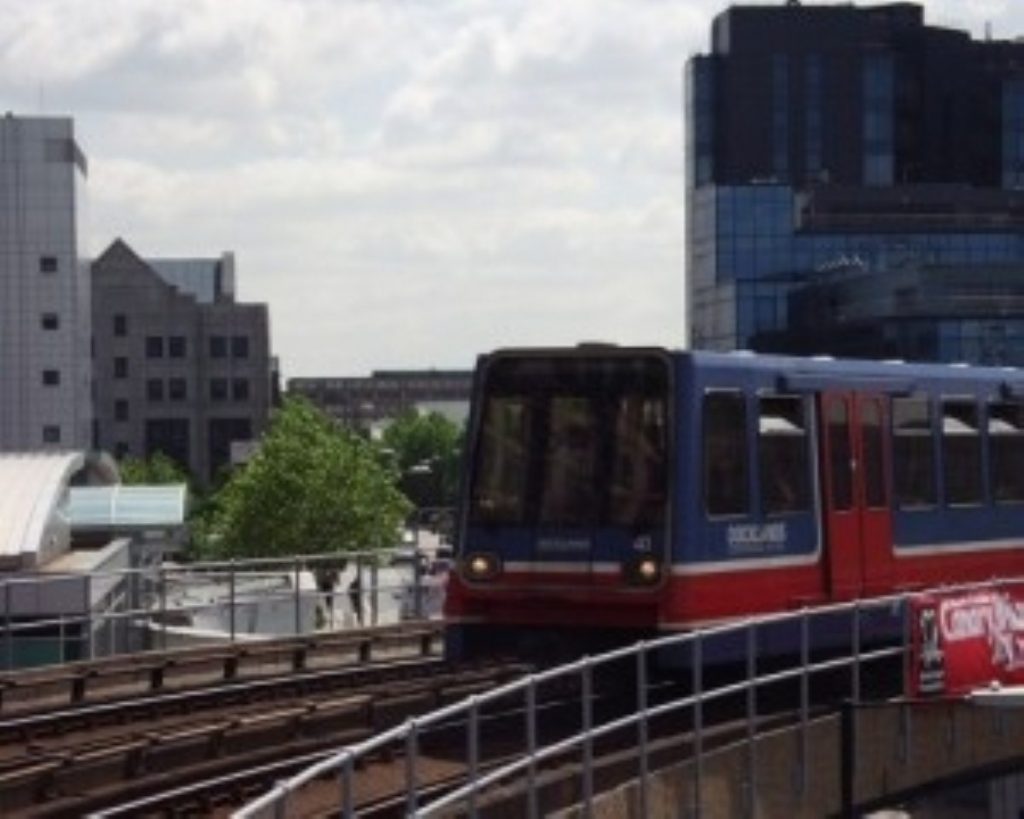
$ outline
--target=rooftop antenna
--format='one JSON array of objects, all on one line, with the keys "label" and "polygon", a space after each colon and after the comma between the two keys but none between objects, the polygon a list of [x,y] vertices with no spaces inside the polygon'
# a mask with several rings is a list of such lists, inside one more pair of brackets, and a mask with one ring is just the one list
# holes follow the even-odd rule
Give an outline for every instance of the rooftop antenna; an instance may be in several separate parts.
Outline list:
[{"label": "rooftop antenna", "polygon": [[985,41],[989,43],[992,39],[992,25],[991,21],[985,21]]}]

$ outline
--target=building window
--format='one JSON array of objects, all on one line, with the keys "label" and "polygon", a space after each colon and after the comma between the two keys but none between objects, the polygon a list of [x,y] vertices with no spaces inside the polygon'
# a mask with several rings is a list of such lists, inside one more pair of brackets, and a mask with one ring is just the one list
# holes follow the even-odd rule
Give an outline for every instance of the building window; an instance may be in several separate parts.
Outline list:
[{"label": "building window", "polygon": [[128,443],[123,441],[115,442],[114,448],[114,452],[116,460],[122,460],[130,454],[130,447]]},{"label": "building window", "polygon": [[789,172],[789,67],[787,54],[775,54],[772,59],[773,78],[773,114],[772,125],[773,165],[776,176],[780,179],[787,179]]},{"label": "building window", "polygon": [[43,442],[50,444],[60,443],[61,439],[61,428],[57,425],[45,425],[42,430],[42,434]]},{"label": "building window", "polygon": [[163,381],[160,379],[147,379],[146,386],[147,399],[152,402],[158,402],[163,400]]},{"label": "building window", "polygon": [[228,383],[226,378],[215,378],[210,380],[210,397],[212,401],[223,401],[227,400],[228,394]]},{"label": "building window", "polygon": [[820,55],[814,54],[806,56],[806,82],[804,106],[805,122],[805,174],[812,178],[818,178],[822,170],[823,163],[822,148],[823,144],[822,113],[822,59]]},{"label": "building window", "polygon": [[182,467],[188,469],[190,461],[190,425],[187,419],[164,418],[146,419],[144,432],[145,440],[145,453],[148,458],[157,452],[161,452]]},{"label": "building window", "polygon": [[114,416],[116,421],[127,421],[129,417],[129,408],[128,401],[123,399],[119,399],[114,402]]},{"label": "building window", "polygon": [[117,337],[123,337],[127,335],[127,317],[123,314],[115,314],[113,317],[113,334]]},{"label": "building window", "polygon": [[221,358],[225,358],[227,354],[227,339],[223,336],[210,336],[209,343],[210,357],[216,359]]},{"label": "building window", "polygon": [[186,338],[182,336],[171,336],[168,340],[168,353],[170,358],[184,358],[186,355],[187,347]]},{"label": "building window", "polygon": [[245,336],[232,336],[231,343],[232,357],[238,359],[246,359],[249,355],[249,339]]},{"label": "building window", "polygon": [[147,336],[145,344],[146,358],[162,358],[164,353],[164,341],[162,337],[158,336]]},{"label": "building window", "polygon": [[247,418],[223,418],[210,420],[208,426],[208,453],[209,475],[212,480],[221,468],[230,463],[231,442],[237,441],[251,440],[252,436],[251,420]]},{"label": "building window", "polygon": [[704,448],[705,502],[708,515],[715,517],[747,514],[749,507],[746,432],[747,427],[745,398],[742,393],[724,392],[708,393],[704,399],[703,415],[704,429]]},{"label": "building window", "polygon": [[43,330],[53,331],[59,329],[59,315],[56,313],[49,312],[47,313],[43,313],[41,317],[41,326]]},{"label": "building window", "polygon": [[893,88],[893,62],[890,54],[868,54],[864,59],[862,83],[863,87],[863,112],[862,135],[864,149],[863,156],[863,183],[868,186],[882,186],[891,185],[894,177],[893,118],[894,93]]},{"label": "building window", "polygon": [[232,396],[235,401],[246,401],[249,397],[249,379],[237,378],[232,380]]},{"label": "building window", "polygon": [[56,386],[60,384],[60,374],[59,370],[51,369],[42,370],[42,384],[45,386]]},{"label": "building window", "polygon": [[1018,78],[1004,80],[1002,92],[1002,179],[1004,188],[1013,189],[1024,189],[1024,81]]},{"label": "building window", "polygon": [[39,269],[41,273],[54,273],[58,272],[58,259],[54,256],[41,256],[39,260]]},{"label": "building window", "polygon": [[173,401],[184,401],[187,397],[187,382],[185,378],[176,377],[169,379],[168,386],[168,391],[169,399]]},{"label": "building window", "polygon": [[114,378],[119,379],[123,379],[128,377],[128,359],[125,357],[115,357],[114,362]]}]

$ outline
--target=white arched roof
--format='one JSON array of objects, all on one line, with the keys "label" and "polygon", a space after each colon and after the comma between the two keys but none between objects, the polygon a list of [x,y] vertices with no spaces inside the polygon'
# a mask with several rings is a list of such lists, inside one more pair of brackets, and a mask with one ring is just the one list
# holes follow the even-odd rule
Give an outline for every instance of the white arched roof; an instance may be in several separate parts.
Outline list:
[{"label": "white arched roof", "polygon": [[21,563],[22,555],[38,553],[41,541],[67,490],[69,481],[85,464],[85,454],[81,452],[42,453],[0,453],[0,561],[6,564]]}]

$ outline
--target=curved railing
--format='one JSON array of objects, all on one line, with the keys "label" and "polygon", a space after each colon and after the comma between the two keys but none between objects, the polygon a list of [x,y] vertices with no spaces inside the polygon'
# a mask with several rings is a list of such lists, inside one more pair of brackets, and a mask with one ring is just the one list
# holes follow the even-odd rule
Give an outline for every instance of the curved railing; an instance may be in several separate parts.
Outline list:
[{"label": "curved railing", "polygon": [[[341,816],[354,817],[354,771],[356,763],[397,743],[404,746],[406,815],[426,818],[457,807],[474,817],[478,802],[488,787],[513,778],[525,778],[529,816],[539,816],[537,790],[539,765],[576,750],[582,755],[580,801],[589,809],[594,799],[593,766],[595,742],[622,730],[635,729],[640,816],[646,813],[650,747],[649,727],[653,719],[689,709],[692,713],[692,737],[695,799],[700,803],[705,734],[704,711],[709,702],[746,693],[745,718],[751,760],[758,716],[757,691],[765,686],[800,680],[799,730],[801,763],[808,763],[808,728],[811,714],[810,683],[811,675],[848,668],[850,699],[860,700],[864,664],[906,654],[909,595],[904,594],[769,615],[643,642],[534,674],[413,719],[363,742],[349,746],[302,771],[233,814],[234,819],[263,819],[288,816],[291,797],[314,780],[329,775],[338,777]],[[450,728],[453,720],[466,721],[466,784],[421,804],[419,739],[430,729]],[[481,774],[481,714],[486,707],[511,697],[522,697],[525,722],[524,747],[508,761]],[[557,680],[579,680],[582,730],[542,748],[538,740],[538,687]],[[601,725],[594,725],[594,672],[632,658],[635,667],[636,711]],[[687,697],[650,705],[649,659],[654,652],[688,651],[692,687]],[[704,658],[711,655],[718,640],[742,638],[741,658],[746,663],[746,678],[711,689],[704,689]],[[800,628],[795,646],[799,659],[795,666],[758,674],[759,637],[764,631],[789,625]],[[812,628],[824,621],[834,639],[836,626],[844,627],[850,630],[838,636],[845,653],[812,661]],[[897,640],[864,642],[866,622],[873,629],[868,636],[884,633]]]}]

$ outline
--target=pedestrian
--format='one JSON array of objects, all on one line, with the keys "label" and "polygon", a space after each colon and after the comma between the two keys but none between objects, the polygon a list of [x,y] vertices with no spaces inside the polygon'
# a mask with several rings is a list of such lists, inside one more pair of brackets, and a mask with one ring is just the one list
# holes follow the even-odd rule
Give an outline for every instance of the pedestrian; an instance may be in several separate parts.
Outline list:
[{"label": "pedestrian", "polygon": [[363,624],[363,610],[362,587],[360,567],[357,564],[355,576],[348,588],[348,591],[353,612],[360,626]]}]

